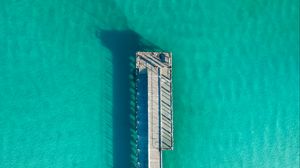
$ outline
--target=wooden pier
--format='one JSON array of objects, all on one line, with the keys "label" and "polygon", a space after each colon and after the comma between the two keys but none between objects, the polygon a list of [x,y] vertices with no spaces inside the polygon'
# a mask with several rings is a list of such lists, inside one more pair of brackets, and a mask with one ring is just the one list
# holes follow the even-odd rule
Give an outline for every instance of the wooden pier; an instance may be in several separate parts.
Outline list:
[{"label": "wooden pier", "polygon": [[173,150],[173,114],[172,91],[172,54],[168,52],[136,52],[136,61],[137,105],[137,143],[138,153],[137,151],[138,160],[137,167],[146,168],[162,168],[162,150]]}]

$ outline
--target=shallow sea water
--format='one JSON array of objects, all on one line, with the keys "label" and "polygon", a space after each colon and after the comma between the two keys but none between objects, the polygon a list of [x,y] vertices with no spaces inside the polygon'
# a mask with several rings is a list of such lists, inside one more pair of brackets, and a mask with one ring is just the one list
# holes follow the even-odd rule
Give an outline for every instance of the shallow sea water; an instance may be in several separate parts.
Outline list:
[{"label": "shallow sea water", "polygon": [[79,0],[75,1],[63,0],[20,0],[16,1],[0,0],[0,167],[6,168],[43,167],[60,168],[121,167],[133,167],[136,160],[134,146],[134,98],[132,69],[134,52],[141,49],[154,50],[158,48],[173,52],[174,125],[175,131],[175,150],[163,153],[163,163],[165,168],[210,168],[294,167],[299,167],[299,0],[268,0],[222,1],[217,0],[189,1],[172,0],[168,1]]}]

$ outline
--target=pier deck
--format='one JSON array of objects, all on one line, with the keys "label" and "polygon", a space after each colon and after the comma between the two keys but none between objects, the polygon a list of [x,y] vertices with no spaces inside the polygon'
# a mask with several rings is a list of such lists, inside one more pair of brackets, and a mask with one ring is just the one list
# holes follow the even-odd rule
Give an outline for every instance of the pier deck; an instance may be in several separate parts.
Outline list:
[{"label": "pier deck", "polygon": [[171,53],[163,52],[136,52],[137,88],[137,130],[138,138],[137,142],[138,150],[138,167],[161,168],[162,166],[162,150],[173,150],[173,117],[172,94],[172,57]]}]

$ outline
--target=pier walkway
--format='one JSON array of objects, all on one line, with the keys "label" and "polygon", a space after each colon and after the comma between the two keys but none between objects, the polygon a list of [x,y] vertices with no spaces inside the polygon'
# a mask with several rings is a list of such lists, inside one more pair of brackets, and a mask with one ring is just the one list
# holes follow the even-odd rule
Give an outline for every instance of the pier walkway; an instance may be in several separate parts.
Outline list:
[{"label": "pier walkway", "polygon": [[137,131],[138,137],[137,141],[138,151],[138,167],[162,168],[162,150],[173,150],[173,116],[172,93],[172,57],[171,53],[162,52],[137,52],[136,54],[137,90]]}]

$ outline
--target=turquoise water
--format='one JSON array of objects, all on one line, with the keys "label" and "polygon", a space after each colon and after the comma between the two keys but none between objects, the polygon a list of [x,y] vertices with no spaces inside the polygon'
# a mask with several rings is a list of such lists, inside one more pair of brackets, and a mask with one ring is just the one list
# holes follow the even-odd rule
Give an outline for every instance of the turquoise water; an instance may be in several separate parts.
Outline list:
[{"label": "turquoise water", "polygon": [[172,0],[168,1],[77,0],[76,2],[67,0],[1,0],[0,11],[0,167],[9,168],[33,168],[48,167],[55,168],[126,167],[133,166],[135,160],[134,155],[132,124],[134,120],[131,112],[132,86],[133,79],[130,72],[134,50],[145,48],[155,48],[154,44],[160,48],[173,52],[174,60],[174,104],[175,150],[163,153],[165,168],[264,167],[299,167],[299,0],[247,0],[238,2],[231,0],[220,1],[215,0],[189,1]]}]

